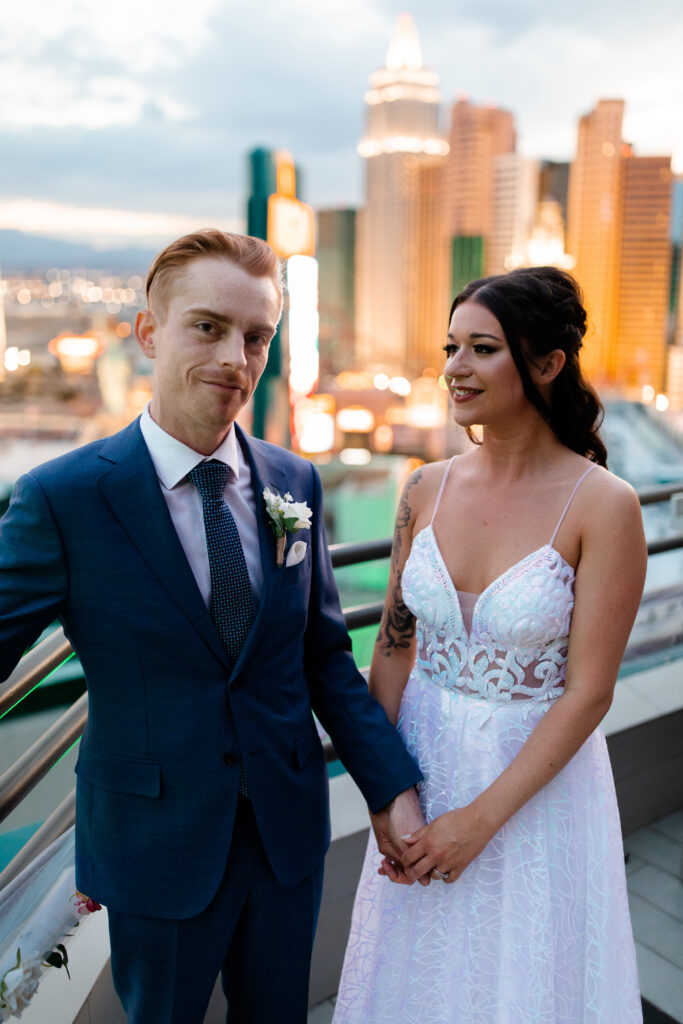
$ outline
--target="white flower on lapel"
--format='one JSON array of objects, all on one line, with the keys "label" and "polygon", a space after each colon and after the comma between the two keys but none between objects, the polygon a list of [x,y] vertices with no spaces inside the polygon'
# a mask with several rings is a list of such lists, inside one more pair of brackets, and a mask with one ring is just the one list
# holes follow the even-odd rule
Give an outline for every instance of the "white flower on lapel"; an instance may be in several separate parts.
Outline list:
[{"label": "white flower on lapel", "polygon": [[262,491],[266,508],[276,540],[276,565],[279,569],[283,565],[287,533],[296,533],[303,529],[310,529],[312,512],[308,507],[306,502],[295,502],[291,494],[287,491],[283,496],[267,487]]}]

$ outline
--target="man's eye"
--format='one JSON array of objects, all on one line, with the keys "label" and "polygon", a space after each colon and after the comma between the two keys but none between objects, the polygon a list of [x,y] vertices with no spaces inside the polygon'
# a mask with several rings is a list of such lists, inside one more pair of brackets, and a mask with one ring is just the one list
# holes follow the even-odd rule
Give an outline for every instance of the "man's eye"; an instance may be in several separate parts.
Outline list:
[{"label": "man's eye", "polygon": [[195,324],[200,333],[209,334],[215,330],[215,325],[210,322],[206,321],[202,321]]},{"label": "man's eye", "polygon": [[259,334],[252,334],[247,336],[246,340],[250,343],[257,345],[267,345],[269,339],[263,335]]}]

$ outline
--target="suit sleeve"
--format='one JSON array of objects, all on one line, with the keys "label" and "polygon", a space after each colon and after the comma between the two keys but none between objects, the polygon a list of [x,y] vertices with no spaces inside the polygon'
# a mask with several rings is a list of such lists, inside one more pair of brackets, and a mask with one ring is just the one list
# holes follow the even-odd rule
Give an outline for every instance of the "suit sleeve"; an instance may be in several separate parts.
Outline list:
[{"label": "suit sleeve", "polygon": [[68,575],[62,541],[47,499],[39,483],[30,473],[17,480],[9,508],[0,522],[0,681],[8,677],[24,653],[35,641],[46,626],[61,614],[68,590]]},{"label": "suit sleeve", "polygon": [[385,806],[399,793],[421,780],[421,773],[381,706],[370,696],[365,681],[356,668],[351,651],[351,643],[341,610],[327,544],[323,520],[321,480],[312,465],[314,494],[311,540],[312,548],[312,575],[308,622],[304,642],[305,671],[310,690],[313,709],[332,740],[342,762],[356,782],[373,812]]}]

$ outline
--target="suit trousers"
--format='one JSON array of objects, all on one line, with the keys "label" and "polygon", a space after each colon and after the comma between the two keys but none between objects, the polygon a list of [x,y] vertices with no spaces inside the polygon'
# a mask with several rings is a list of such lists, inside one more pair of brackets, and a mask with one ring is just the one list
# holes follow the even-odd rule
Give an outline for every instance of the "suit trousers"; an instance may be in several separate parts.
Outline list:
[{"label": "suit trousers", "polygon": [[127,1024],[202,1024],[219,970],[228,1003],[227,1024],[305,1024],[307,1017],[310,959],[322,892],[323,864],[295,888],[285,888],[278,883],[266,858],[250,801],[240,796],[232,841],[222,882],[209,905],[196,917],[178,920],[144,917],[109,911],[112,970],[115,988],[127,1014]]}]

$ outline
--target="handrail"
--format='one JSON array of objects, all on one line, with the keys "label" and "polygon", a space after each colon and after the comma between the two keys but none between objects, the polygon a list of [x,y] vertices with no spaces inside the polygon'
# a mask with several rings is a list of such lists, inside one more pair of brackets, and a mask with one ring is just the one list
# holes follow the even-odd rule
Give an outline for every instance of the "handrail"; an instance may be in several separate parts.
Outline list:
[{"label": "handrail", "polygon": [[329,550],[333,569],[368,561],[389,557],[391,553],[392,539],[381,539],[367,542],[347,542],[330,545]]},{"label": "handrail", "polygon": [[26,653],[6,681],[0,684],[0,719],[37,686],[53,671],[70,658],[75,652],[60,626],[46,638]]},{"label": "handrail", "polygon": [[0,778],[0,821],[4,820],[21,801],[26,794],[30,792],[60,758],[78,740],[84,729],[87,717],[87,693],[85,693],[63,714],[52,725]]},{"label": "handrail", "polygon": [[664,501],[671,497],[675,494],[683,492],[683,481],[663,485],[658,485],[641,488],[637,492],[641,506],[648,505]]},{"label": "handrail", "polygon": [[[82,734],[87,718],[87,693],[81,696],[0,778],[0,822],[10,813]],[[0,684],[0,718],[25,697],[74,652],[61,626],[26,654],[6,681]],[[74,790],[55,810],[0,875],[0,888],[21,870],[26,863],[73,823],[75,815]],[[337,568],[388,557],[391,552],[392,539],[386,538],[367,542],[334,544],[329,547],[333,567]],[[383,608],[381,601],[345,608],[344,615],[348,630],[376,624],[380,621]],[[642,506],[664,501],[674,494],[683,492],[683,482],[643,489],[637,493]],[[683,532],[668,537],[650,541],[647,546],[648,556],[683,548]],[[337,759],[332,744],[327,740],[323,745],[327,762]]]},{"label": "handrail", "polygon": [[75,786],[12,859],[0,874],[0,892],[10,882],[36,857],[75,822],[76,808],[76,791]]}]

